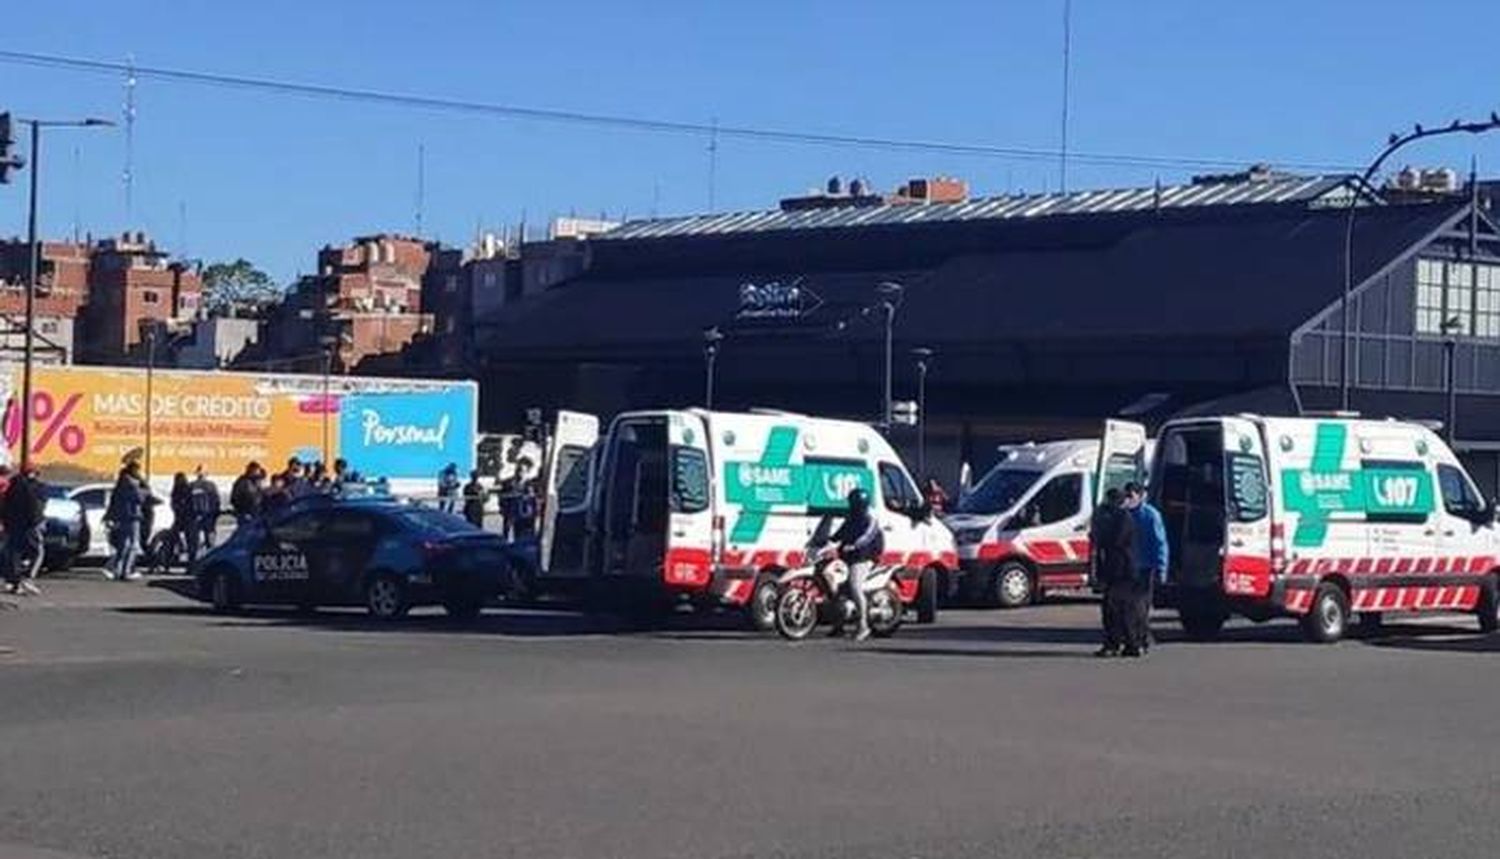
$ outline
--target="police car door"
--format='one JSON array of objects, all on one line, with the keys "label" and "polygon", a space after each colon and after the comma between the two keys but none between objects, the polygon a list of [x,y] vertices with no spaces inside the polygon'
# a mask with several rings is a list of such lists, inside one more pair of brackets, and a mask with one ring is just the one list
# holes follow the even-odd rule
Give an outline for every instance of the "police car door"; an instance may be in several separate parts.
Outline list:
[{"label": "police car door", "polygon": [[668,506],[669,512],[666,540],[664,579],[670,585],[702,586],[708,583],[712,572],[713,515],[711,508],[712,495],[707,430],[701,418],[693,414],[672,413],[669,420]]},{"label": "police car door", "polygon": [[318,511],[306,511],[289,516],[270,525],[265,531],[251,558],[251,585],[256,597],[271,602],[299,602],[316,597],[312,587],[311,566],[308,553],[321,527],[321,517]]},{"label": "police car door", "polygon": [[334,508],[325,513],[322,525],[306,551],[315,589],[327,599],[333,601],[355,598],[363,591],[364,575],[370,568],[381,523],[369,510]]},{"label": "police car door", "polygon": [[540,535],[540,554],[541,572],[548,576],[569,577],[585,575],[588,569],[589,522],[595,473],[595,449],[599,439],[599,421],[596,416],[560,410],[550,441],[544,473],[546,490]]}]

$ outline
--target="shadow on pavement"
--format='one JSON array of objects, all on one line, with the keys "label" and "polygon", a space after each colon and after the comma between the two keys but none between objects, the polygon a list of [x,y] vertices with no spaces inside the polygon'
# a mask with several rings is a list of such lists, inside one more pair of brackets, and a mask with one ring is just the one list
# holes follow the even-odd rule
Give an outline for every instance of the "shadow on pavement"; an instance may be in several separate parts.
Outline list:
[{"label": "shadow on pavement", "polygon": [[628,635],[672,639],[728,640],[765,637],[746,628],[742,618],[731,615],[672,614],[653,624],[638,623],[621,617],[551,608],[490,608],[473,620],[454,620],[438,612],[415,613],[397,621],[383,621],[370,617],[360,609],[329,608],[310,611],[281,607],[248,607],[231,614],[218,614],[207,606],[197,604],[166,606],[131,606],[114,609],[121,614],[199,617],[220,628],[296,627],[336,632],[488,634],[518,637],[551,637],[597,635]]}]

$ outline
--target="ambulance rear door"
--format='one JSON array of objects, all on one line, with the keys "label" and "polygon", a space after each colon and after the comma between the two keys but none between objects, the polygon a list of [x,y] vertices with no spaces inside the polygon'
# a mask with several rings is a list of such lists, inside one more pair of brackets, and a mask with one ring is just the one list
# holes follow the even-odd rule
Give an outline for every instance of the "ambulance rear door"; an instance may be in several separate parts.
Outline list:
[{"label": "ambulance rear door", "polygon": [[710,450],[707,425],[699,413],[675,412],[669,416],[668,431],[669,454],[668,471],[668,516],[663,576],[666,584],[682,587],[700,587],[708,585],[712,570],[713,521]]},{"label": "ambulance rear door", "polygon": [[1228,596],[1265,597],[1271,593],[1272,561],[1272,524],[1269,474],[1264,439],[1259,423],[1249,418],[1233,417],[1223,419],[1225,494],[1223,561],[1221,569],[1223,590]]},{"label": "ambulance rear door", "polygon": [[1147,434],[1144,425],[1126,421],[1106,420],[1101,442],[1093,489],[1093,499],[1096,507],[1102,500],[1106,491],[1111,488],[1123,489],[1124,485],[1130,482],[1144,482],[1146,477]]},{"label": "ambulance rear door", "polygon": [[591,531],[591,512],[596,480],[596,449],[599,438],[599,419],[593,415],[560,410],[549,441],[544,473],[546,491],[540,540],[541,573],[553,577],[574,577],[587,575],[592,555],[588,547]]}]

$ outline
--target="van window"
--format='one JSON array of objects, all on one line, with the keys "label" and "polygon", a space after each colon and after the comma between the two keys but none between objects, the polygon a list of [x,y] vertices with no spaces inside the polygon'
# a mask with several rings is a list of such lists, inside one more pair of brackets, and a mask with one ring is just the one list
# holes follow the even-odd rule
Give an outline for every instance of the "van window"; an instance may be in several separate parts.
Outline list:
[{"label": "van window", "polygon": [[1470,516],[1484,509],[1484,502],[1465,475],[1460,469],[1448,464],[1439,464],[1437,468],[1439,484],[1445,510],[1450,514],[1458,516]]},{"label": "van window", "polygon": [[1078,515],[1081,511],[1081,499],[1083,488],[1083,479],[1080,473],[1058,475],[1047,482],[1027,506],[1027,525],[1032,527],[1060,522]]},{"label": "van window", "polygon": [[571,445],[562,447],[558,454],[558,507],[563,510],[575,509],[587,502],[588,481],[590,469],[590,449],[582,446]]},{"label": "van window", "polygon": [[889,463],[881,463],[879,467],[882,492],[886,508],[895,512],[908,512],[915,509],[921,503],[919,494],[904,469]]},{"label": "van window", "polygon": [[995,468],[988,473],[971,491],[962,497],[956,507],[956,512],[983,515],[992,515],[1002,513],[1014,506],[1017,501],[1026,494],[1042,475],[1042,471],[1012,468]]},{"label": "van window", "polygon": [[1113,488],[1122,490],[1128,483],[1141,481],[1142,476],[1135,457],[1121,453],[1111,454],[1104,464],[1103,475],[1104,491]]},{"label": "van window", "polygon": [[672,463],[672,488],[670,501],[673,512],[684,513],[697,513],[709,509],[709,485],[708,464],[705,452],[698,448],[674,447]]},{"label": "van window", "polygon": [[1231,453],[1227,455],[1230,484],[1229,500],[1230,504],[1229,517],[1235,522],[1255,522],[1267,516],[1267,485],[1261,458],[1250,454]]}]

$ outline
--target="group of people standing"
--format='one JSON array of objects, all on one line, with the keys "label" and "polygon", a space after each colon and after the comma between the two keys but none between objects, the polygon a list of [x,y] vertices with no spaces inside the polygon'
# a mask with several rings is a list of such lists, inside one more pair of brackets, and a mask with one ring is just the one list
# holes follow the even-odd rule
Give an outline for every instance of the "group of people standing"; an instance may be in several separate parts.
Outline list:
[{"label": "group of people standing", "polygon": [[460,485],[457,464],[449,463],[438,475],[438,507],[442,512],[458,514],[461,495],[463,517],[475,527],[484,528],[489,495],[496,495],[498,511],[502,517],[501,534],[509,539],[534,537],[539,509],[538,487],[535,480],[524,480],[517,476],[506,478],[493,490],[485,485],[478,470],[471,471],[468,482]]},{"label": "group of people standing", "polygon": [[[104,570],[104,577],[115,580],[133,580],[141,577],[136,568],[145,552],[151,547],[155,526],[155,509],[162,502],[151,489],[138,459],[127,460],[118,473],[104,515],[112,555]],[[220,507],[218,488],[199,464],[191,478],[184,472],[176,472],[168,500],[172,515],[171,540],[155,549],[164,552],[166,545],[180,551],[188,564],[215,544]]]},{"label": "group of people standing", "polygon": [[1164,582],[1169,565],[1169,551],[1163,520],[1159,512],[1148,502],[1145,487],[1132,481],[1121,490],[1113,487],[1106,491],[1104,502],[1095,512],[1091,527],[1091,543],[1094,554],[1096,576],[1103,587],[1102,612],[1103,644],[1095,655],[1101,657],[1140,657],[1146,655],[1151,643],[1149,622],[1155,583]]},{"label": "group of people standing", "polygon": [[[342,492],[352,484],[364,485],[364,479],[349,467],[347,461],[341,458],[335,460],[330,470],[320,461],[305,464],[296,456],[290,457],[284,470],[272,475],[257,461],[251,461],[231,486],[230,507],[237,524],[253,520],[267,513],[272,513],[309,494]],[[386,481],[382,478],[375,482],[374,488],[378,493]]]}]

